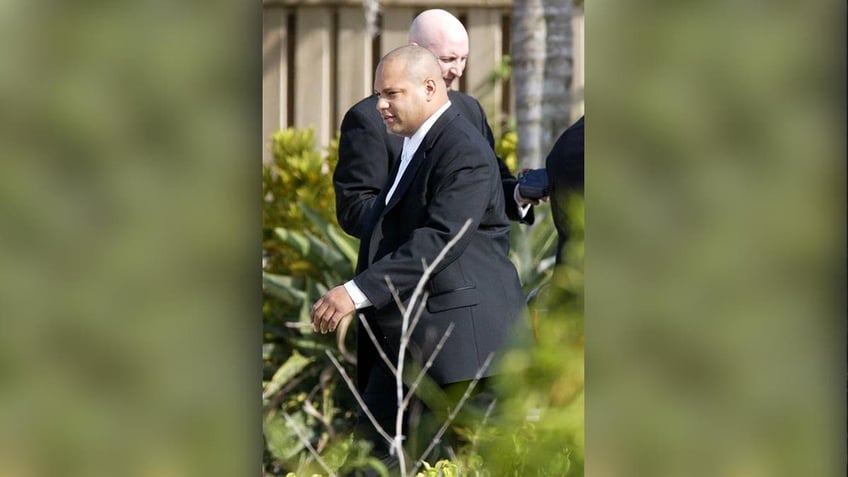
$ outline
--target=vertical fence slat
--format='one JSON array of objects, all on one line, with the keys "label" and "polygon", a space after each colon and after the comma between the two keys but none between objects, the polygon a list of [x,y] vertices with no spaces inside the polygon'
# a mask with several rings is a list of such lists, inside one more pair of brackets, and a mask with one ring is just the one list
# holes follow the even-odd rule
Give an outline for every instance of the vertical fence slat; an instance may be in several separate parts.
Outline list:
[{"label": "vertical fence slat", "polygon": [[380,37],[381,56],[392,50],[408,43],[408,37],[409,27],[416,14],[416,10],[412,8],[398,7],[389,7],[383,12],[381,38]]},{"label": "vertical fence slat", "polygon": [[337,106],[338,116],[335,120],[336,129],[340,126],[341,120],[345,112],[354,104],[371,93],[373,86],[372,55],[371,49],[372,39],[365,30],[365,19],[363,9],[358,7],[343,7],[339,9],[338,56],[337,74],[338,78]]},{"label": "vertical fence slat", "polygon": [[294,125],[298,128],[314,127],[317,144],[322,148],[327,146],[334,132],[330,131],[328,119],[331,111],[330,68],[331,37],[329,28],[332,23],[332,14],[330,9],[321,7],[306,7],[297,9],[297,21],[295,65],[295,116]]},{"label": "vertical fence slat", "polygon": [[464,77],[467,91],[480,102],[487,114],[491,126],[497,135],[499,131],[502,113],[501,99],[502,95],[502,82],[491,83],[490,78],[492,73],[501,58],[502,41],[500,12],[496,10],[473,9],[468,12],[466,28],[469,34],[469,56]]},{"label": "vertical fence slat", "polygon": [[263,96],[262,119],[262,134],[263,139],[262,160],[267,164],[271,159],[271,152],[268,146],[271,134],[279,129],[286,121],[286,89],[287,85],[286,70],[286,20],[287,10],[278,8],[266,8],[263,14],[263,71],[262,86]]},{"label": "vertical fence slat", "polygon": [[572,20],[574,57],[573,73],[572,94],[574,99],[572,107],[572,121],[576,121],[580,116],[584,114],[585,105],[584,101],[585,97],[585,60],[584,49],[585,45],[584,30],[585,19],[583,6],[578,6],[574,8]]}]

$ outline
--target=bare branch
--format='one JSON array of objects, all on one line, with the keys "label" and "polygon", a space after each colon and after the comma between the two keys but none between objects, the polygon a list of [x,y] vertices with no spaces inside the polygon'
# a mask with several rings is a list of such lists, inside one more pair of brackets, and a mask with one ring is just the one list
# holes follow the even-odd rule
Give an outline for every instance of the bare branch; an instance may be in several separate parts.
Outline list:
[{"label": "bare branch", "polygon": [[412,334],[417,326],[421,316],[423,312],[426,307],[426,303],[429,298],[429,293],[425,291],[422,298],[421,305],[417,307],[416,313],[412,320],[408,330],[408,336],[406,336],[407,341],[411,339]]},{"label": "bare branch", "polygon": [[422,369],[419,373],[415,380],[410,386],[406,396],[403,401],[402,408],[405,409],[424,376],[434,362],[435,358],[441,350],[448,337],[451,335],[455,324],[452,321]]},{"label": "bare branch", "polygon": [[387,366],[390,371],[395,375],[398,373],[393,363],[389,359],[385,353],[377,338],[367,321],[363,314],[358,314],[359,318],[365,329],[369,337],[377,350],[379,355]]},{"label": "bare branch", "polygon": [[493,399],[491,403],[489,404],[481,422],[472,438],[472,446],[471,453],[472,455],[477,453],[477,449],[480,437],[480,433],[485,427],[497,403],[497,399]]},{"label": "bare branch", "polygon": [[351,323],[352,321],[352,315],[347,315],[341,319],[336,332],[337,342],[338,349],[346,361],[352,364],[357,364],[356,356],[349,352],[345,344],[345,339]]},{"label": "bare branch", "polygon": [[287,413],[283,412],[283,416],[288,424],[295,432],[300,440],[307,448],[317,461],[331,477],[336,477],[337,474],[331,470],[324,460],[320,456],[311,444],[309,440],[305,437],[302,431],[294,420]]},{"label": "bare branch", "polygon": [[340,373],[362,409],[379,434],[391,445],[393,445],[393,438],[387,434],[383,428],[379,424],[364,402],[356,387],[344,369],[328,349],[324,351]]},{"label": "bare branch", "polygon": [[422,464],[424,460],[440,441],[445,432],[460,410],[470,396],[483,374],[490,364],[495,354],[491,352],[471,382],[455,408],[451,411],[448,417],[414,466],[411,472],[414,475]]},{"label": "bare branch", "polygon": [[408,307],[413,308],[423,290],[424,286],[435,269],[444,258],[450,250],[460,240],[472,223],[472,221],[469,217],[466,221],[455,237],[452,238],[439,253],[432,264],[425,268],[424,272],[415,289],[409,302]]},{"label": "bare branch", "polygon": [[399,292],[391,280],[391,277],[387,276],[386,275],[385,280],[395,302],[398,308],[402,315],[406,315],[407,311],[399,295]]},{"label": "bare branch", "polygon": [[[396,419],[394,445],[393,449],[398,449],[398,462],[402,477],[406,477],[407,473],[405,457],[402,446],[403,434],[403,421],[405,412],[404,401],[403,382],[402,377],[406,352],[414,327],[410,327],[410,317],[411,311],[416,309],[416,305],[421,295],[428,296],[424,292],[424,288],[434,270],[447,254],[450,249],[460,240],[473,221],[469,218],[459,231],[456,236],[451,239],[440,252],[431,265],[425,267],[423,273],[416,286],[402,316],[401,337],[399,348],[396,378],[396,392],[398,407]],[[427,302],[423,302],[418,308],[414,326],[418,324],[418,320]],[[387,276],[387,281],[392,288],[391,280]],[[393,293],[397,300],[399,294]]]}]

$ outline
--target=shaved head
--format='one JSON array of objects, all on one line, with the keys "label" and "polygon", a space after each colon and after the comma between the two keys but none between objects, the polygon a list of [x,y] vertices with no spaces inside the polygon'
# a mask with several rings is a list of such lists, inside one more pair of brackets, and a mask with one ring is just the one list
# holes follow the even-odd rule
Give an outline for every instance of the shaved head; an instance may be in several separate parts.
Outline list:
[{"label": "shaved head", "polygon": [[425,121],[448,101],[447,88],[441,77],[441,72],[438,61],[428,49],[414,45],[407,45],[391,51],[382,58],[376,70],[374,85],[374,91],[378,98],[376,106],[381,115],[389,133],[407,137],[411,137]]},{"label": "shaved head", "polygon": [[378,67],[379,70],[383,64],[387,64],[391,62],[401,62],[405,68],[410,80],[414,82],[422,82],[429,78],[438,78],[442,74],[436,57],[427,49],[413,45],[407,45],[391,51],[382,58]]},{"label": "shaved head", "polygon": [[454,80],[462,76],[469,51],[469,43],[467,31],[460,21],[450,13],[441,9],[431,9],[423,12],[414,19],[409,31],[409,42],[427,49],[437,57],[445,84],[450,88]]},{"label": "shaved head", "polygon": [[409,30],[409,41],[429,49],[432,44],[440,42],[443,37],[463,39],[467,42],[468,39],[466,30],[462,23],[454,16],[450,13],[441,9],[431,9],[423,12],[414,19]]}]

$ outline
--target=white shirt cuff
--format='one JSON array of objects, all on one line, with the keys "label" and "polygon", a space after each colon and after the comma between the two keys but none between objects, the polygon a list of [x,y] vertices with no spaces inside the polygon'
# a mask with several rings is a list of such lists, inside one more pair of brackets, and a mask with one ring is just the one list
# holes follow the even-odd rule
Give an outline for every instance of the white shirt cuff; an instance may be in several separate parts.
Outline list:
[{"label": "white shirt cuff", "polygon": [[529,211],[533,203],[527,203],[522,206],[522,201],[520,197],[518,183],[516,185],[513,196],[518,208],[518,212],[521,218],[525,217]]},{"label": "white shirt cuff", "polygon": [[352,279],[343,285],[348,294],[353,301],[357,310],[367,307],[372,305],[370,301],[358,287]]}]

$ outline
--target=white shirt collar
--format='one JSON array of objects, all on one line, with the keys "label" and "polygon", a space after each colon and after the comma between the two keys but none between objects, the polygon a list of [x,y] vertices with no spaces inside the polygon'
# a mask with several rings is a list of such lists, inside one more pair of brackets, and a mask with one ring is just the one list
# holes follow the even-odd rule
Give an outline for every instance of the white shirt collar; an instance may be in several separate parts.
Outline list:
[{"label": "white shirt collar", "polygon": [[405,171],[411,160],[424,138],[438,118],[450,107],[452,102],[448,101],[427,119],[418,130],[414,133],[412,137],[404,138],[402,154],[398,172],[396,177],[385,198],[385,203],[388,204],[396,189]]},{"label": "white shirt collar", "polygon": [[403,147],[404,155],[408,161],[414,155],[424,138],[437,120],[452,104],[449,100],[428,118],[410,138],[404,138],[404,143]]}]

